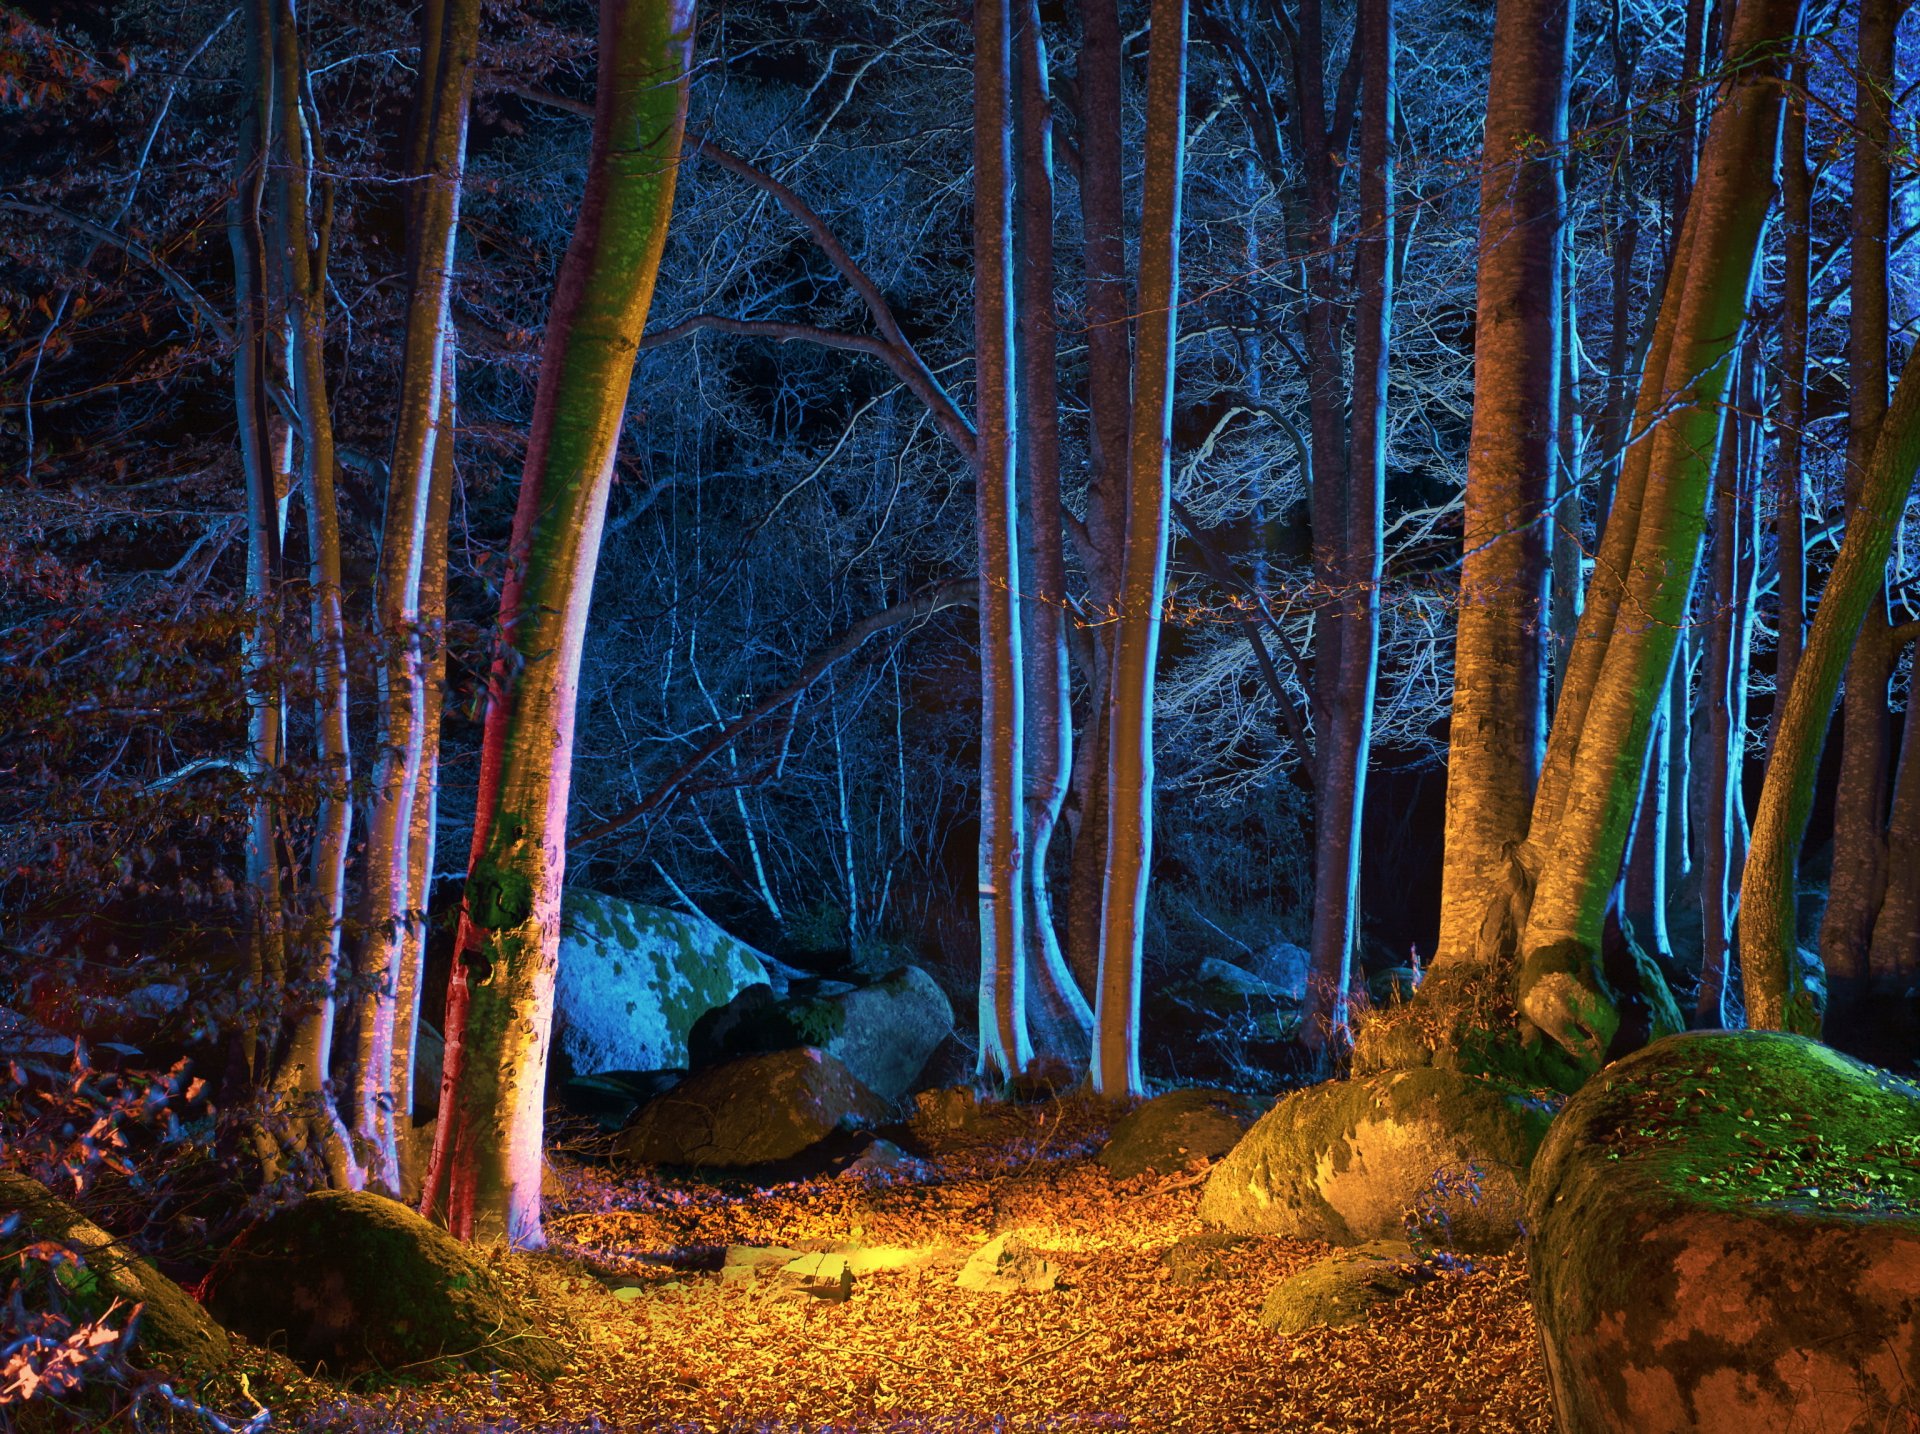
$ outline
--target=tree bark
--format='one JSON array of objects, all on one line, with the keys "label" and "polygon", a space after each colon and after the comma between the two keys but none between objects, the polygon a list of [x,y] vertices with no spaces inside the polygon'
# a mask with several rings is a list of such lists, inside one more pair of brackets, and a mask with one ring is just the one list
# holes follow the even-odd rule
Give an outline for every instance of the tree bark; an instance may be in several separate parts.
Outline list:
[{"label": "tree bark", "polygon": [[1774,461],[1778,595],[1775,702],[1769,724],[1769,747],[1797,670],[1806,630],[1806,581],[1804,543],[1803,431],[1806,421],[1812,177],[1807,164],[1806,61],[1796,57],[1788,89],[1782,141],[1782,241],[1781,316],[1778,354],[1779,394],[1775,427],[1778,436]]},{"label": "tree bark", "polygon": [[1185,0],[1152,0],[1147,89],[1147,147],[1141,215],[1138,343],[1129,444],[1126,536],[1119,585],[1109,723],[1107,860],[1092,1072],[1093,1089],[1099,1095],[1129,1097],[1145,1094],[1139,1047],[1141,944],[1152,847],[1153,763],[1153,690],[1164,598],[1169,530],[1169,470],[1179,286],[1179,247],[1186,119],[1187,7]]},{"label": "tree bark", "polygon": [[443,1210],[458,1237],[539,1246],[542,1109],[558,946],[578,672],[604,514],[632,371],[666,236],[683,134],[694,25],[692,0],[603,0],[600,13],[598,84],[585,194],[561,269],[547,329],[501,608],[501,646],[490,680],[473,847],[448,1007],[446,1069],[434,1151],[422,1200],[428,1213]]},{"label": "tree bark", "polygon": [[[1888,755],[1888,684],[1893,671],[1884,598],[1869,603],[1847,667],[1829,899],[1819,939],[1834,1017],[1844,1020],[1868,989],[1870,936],[1886,878],[1885,816]],[[1848,385],[1850,398],[1847,484],[1849,527],[1855,520],[1856,499],[1887,406],[1889,317],[1887,242],[1891,187],[1889,159],[1895,30],[1902,5],[1896,0],[1860,0],[1853,155]]]},{"label": "tree bark", "polygon": [[387,1194],[400,1192],[396,1122],[407,1117],[395,1068],[396,1042],[412,1043],[413,1035],[398,1028],[398,999],[411,933],[413,823],[427,745],[428,696],[421,593],[430,545],[444,545],[445,535],[429,531],[439,439],[451,437],[439,413],[447,390],[443,369],[451,362],[450,303],[467,122],[478,39],[480,0],[428,0],[422,9],[422,58],[406,172],[415,187],[408,201],[409,296],[394,440],[374,604],[381,642],[379,733],[365,859],[366,922],[361,944],[355,1070],[354,1137],[370,1183]]},{"label": "tree bark", "polygon": [[1435,963],[1479,960],[1475,946],[1488,905],[1505,871],[1507,848],[1525,837],[1540,758],[1540,681],[1548,549],[1546,507],[1556,432],[1567,89],[1572,14],[1567,0],[1502,0],[1497,9],[1482,166],[1472,431],[1470,438],[1453,707],[1449,731],[1448,780],[1440,939]]},{"label": "tree bark", "polygon": [[[1662,307],[1673,311],[1669,356],[1657,373],[1663,411],[1645,439],[1648,477],[1637,505],[1632,554],[1590,698],[1570,713],[1564,697],[1555,725],[1575,720],[1579,733],[1557,820],[1540,831],[1540,876],[1524,931],[1519,989],[1522,1012],[1567,1052],[1592,1067],[1604,1060],[1619,1018],[1599,968],[1602,928],[1642,775],[1654,706],[1672,668],[1676,638],[1697,563],[1704,520],[1704,500],[1722,425],[1722,405],[1772,192],[1772,163],[1779,147],[1780,82],[1801,12],[1798,0],[1746,0],[1735,15],[1726,49],[1726,80],[1712,119],[1677,261],[1685,271],[1669,284]],[[1579,667],[1579,648],[1596,640],[1584,626],[1572,666]]]},{"label": "tree bark", "polygon": [[1054,199],[1048,59],[1038,0],[1021,0],[1014,24],[1015,125],[1018,153],[1017,279],[1018,307],[1021,625],[1025,713],[1025,868],[1029,1025],[1040,1052],[1080,1064],[1092,1032],[1092,1010],[1069,970],[1055,924],[1047,861],[1068,789],[1073,759],[1070,678],[1066,639],[1067,603],[1060,475],[1057,319],[1054,310]]}]

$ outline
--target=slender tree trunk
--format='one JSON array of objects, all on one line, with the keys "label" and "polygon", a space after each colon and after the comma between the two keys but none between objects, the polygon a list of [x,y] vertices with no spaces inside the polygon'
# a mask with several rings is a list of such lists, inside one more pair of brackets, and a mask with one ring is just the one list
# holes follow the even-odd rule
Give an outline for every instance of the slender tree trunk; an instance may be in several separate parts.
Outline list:
[{"label": "slender tree trunk", "polygon": [[274,794],[281,757],[283,699],[277,661],[277,623],[281,557],[280,529],[267,391],[267,336],[276,325],[268,310],[261,217],[272,110],[273,63],[271,13],[265,0],[245,6],[246,65],[228,230],[235,271],[235,341],[233,384],[247,503],[246,593],[251,619],[243,653],[251,772],[245,868],[250,926],[250,990],[242,1025],[243,1061],[258,1076],[270,1062],[286,974],[285,911],[277,846],[280,813]]},{"label": "slender tree trunk", "polygon": [[[1894,996],[1913,990],[1920,975],[1920,702],[1910,685],[1886,838],[1887,865],[1884,893],[1873,927],[1869,966],[1873,989]],[[1920,634],[1911,623],[1896,630],[1888,646],[1897,652],[1897,640],[1911,641]]]},{"label": "slender tree trunk", "polygon": [[335,489],[335,449],[325,364],[325,288],[333,203],[307,87],[293,0],[274,0],[275,115],[279,160],[275,189],[288,309],[289,366],[299,434],[308,544],[311,636],[316,690],[315,726],[321,785],[307,897],[299,943],[304,969],[292,1035],[274,1083],[293,1108],[296,1144],[318,1148],[334,1188],[356,1188],[362,1177],[336,1106],[329,1068],[337,1003],[336,988],[345,915],[346,869],[352,822],[352,783],[341,549]]},{"label": "slender tree trunk", "polygon": [[[396,954],[392,1087],[397,1122],[410,1137],[412,1115],[417,1107],[418,1049],[422,991],[437,840],[441,717],[445,691],[448,569],[448,527],[455,476],[454,441],[456,429],[456,342],[449,327],[441,370],[443,394],[438,410],[425,525],[426,538],[419,582],[417,621],[422,650],[421,747],[418,776],[411,793],[405,873],[406,906],[401,944]],[[413,1141],[400,1141],[399,1159],[402,1189],[418,1188],[409,1177],[419,1174]]]},{"label": "slender tree trunk", "polygon": [[1129,446],[1126,537],[1121,572],[1109,712],[1108,834],[1092,1081],[1096,1094],[1137,1097],[1145,1093],[1139,1048],[1141,944],[1151,860],[1153,789],[1153,701],[1169,538],[1169,469],[1179,286],[1179,247],[1186,119],[1187,9],[1185,0],[1152,0],[1147,89],[1148,146],[1143,183],[1138,340]]},{"label": "slender tree trunk", "polygon": [[1551,695],[1556,699],[1578,627],[1583,583],[1582,464],[1586,446],[1586,431],[1580,398],[1575,271],[1572,244],[1562,244],[1562,340],[1559,346],[1558,441],[1557,481],[1554,486],[1550,548],[1550,628],[1553,661]]},{"label": "slender tree trunk", "polygon": [[[1869,944],[1886,874],[1885,820],[1889,730],[1887,689],[1893,666],[1883,597],[1868,605],[1847,667],[1829,899],[1819,941],[1835,1017],[1845,1019],[1869,985]],[[1864,473],[1887,405],[1889,319],[1887,245],[1891,184],[1889,161],[1895,29],[1902,5],[1896,0],[1860,0],[1853,158],[1848,386],[1850,398],[1847,496],[1851,526]]]},{"label": "slender tree trunk", "polygon": [[[1722,400],[1740,331],[1771,193],[1771,165],[1779,140],[1780,82],[1800,14],[1799,0],[1744,0],[1730,27],[1726,81],[1711,121],[1697,184],[1662,309],[1673,311],[1667,360],[1647,376],[1664,409],[1642,444],[1648,463],[1633,515],[1633,546],[1590,697],[1570,710],[1564,697],[1555,723],[1578,722],[1577,755],[1568,770],[1557,819],[1549,827],[1536,818],[1541,874],[1526,924],[1518,989],[1524,1014],[1568,1053],[1593,1066],[1604,1060],[1619,1018],[1598,968],[1602,928],[1641,780],[1654,708],[1672,667],[1676,638],[1699,557],[1706,491],[1722,425]],[[1592,629],[1585,624],[1570,667],[1577,670]],[[1631,463],[1621,499],[1636,486]],[[1621,524],[1618,502],[1607,539]],[[1651,396],[1643,384],[1642,412]]]},{"label": "slender tree trunk", "polygon": [[978,399],[976,474],[980,578],[981,754],[979,1072],[1003,1081],[1024,1071],[1031,1057],[1026,1010],[1023,690],[1016,482],[1011,117],[1011,23],[1006,0],[978,0],[975,6],[974,137],[975,368]]},{"label": "slender tree trunk", "polygon": [[1885,570],[1898,518],[1908,501],[1920,463],[1920,352],[1908,359],[1852,506],[1842,545],[1814,615],[1807,643],[1779,721],[1756,815],[1743,883],[1739,932],[1750,1026],[1819,1034],[1822,1012],[1804,980],[1796,952],[1795,865],[1812,807],[1821,751],[1840,682],[1868,612],[1883,599]]},{"label": "slender tree trunk", "polygon": [[366,920],[361,949],[355,1070],[354,1137],[371,1185],[390,1194],[399,1191],[397,1124],[408,1115],[395,1078],[395,1043],[413,1038],[397,1028],[398,992],[409,934],[411,828],[426,746],[426,675],[421,626],[421,589],[429,544],[445,539],[428,531],[444,393],[443,366],[450,361],[449,311],[469,102],[478,38],[479,0],[428,0],[422,11],[422,61],[406,170],[415,187],[407,207],[410,247],[409,299],[394,442],[375,598],[375,615],[382,640],[380,734],[366,847]]},{"label": "slender tree trunk", "polygon": [[[1077,553],[1086,574],[1089,608],[1099,616],[1113,613],[1119,579],[1132,382],[1132,299],[1127,278],[1122,140],[1123,118],[1122,36],[1116,0],[1087,0],[1080,8],[1083,28],[1078,73],[1082,125],[1080,179],[1085,295],[1090,464],[1085,521],[1073,529]],[[1068,893],[1068,963],[1084,993],[1097,993],[1102,909],[1107,862],[1107,720],[1113,652],[1107,625],[1092,627],[1082,645],[1087,662],[1087,716],[1069,799],[1074,830]]]},{"label": "slender tree trunk", "polygon": [[1623,911],[1641,948],[1663,961],[1672,957],[1672,944],[1667,923],[1667,857],[1670,839],[1671,801],[1670,773],[1672,768],[1674,679],[1670,678],[1653,716],[1655,725],[1630,849],[1622,899]]},{"label": "slender tree trunk", "polygon": [[1017,259],[1019,371],[1020,548],[1022,653],[1025,696],[1026,927],[1030,1024],[1041,1052],[1079,1063],[1091,1037],[1092,1011],[1068,967],[1054,920],[1047,859],[1064,803],[1073,762],[1071,695],[1066,636],[1067,602],[1060,480],[1057,326],[1054,309],[1054,196],[1047,52],[1037,0],[1021,0],[1013,31],[1018,179]]},{"label": "slender tree trunk", "polygon": [[1435,964],[1477,960],[1475,945],[1488,906],[1506,870],[1508,849],[1525,837],[1540,758],[1539,693],[1547,554],[1547,479],[1554,460],[1565,194],[1563,172],[1571,16],[1568,0],[1502,0],[1497,9],[1483,158],[1475,352],[1475,400],[1470,443],[1449,767],[1440,941]]},{"label": "slender tree trunk", "polygon": [[1775,703],[1769,725],[1769,746],[1796,672],[1806,636],[1806,589],[1803,494],[1803,432],[1806,421],[1806,383],[1812,177],[1807,164],[1806,67],[1805,57],[1796,57],[1788,90],[1782,142],[1783,197],[1779,394],[1775,427],[1778,436],[1774,463],[1778,592]]},{"label": "slender tree trunk", "polygon": [[598,84],[586,190],[560,272],[546,337],[501,609],[501,652],[491,676],[473,849],[448,1011],[446,1075],[423,1209],[444,1209],[456,1236],[539,1245],[542,1111],[565,869],[565,834],[579,665],[606,503],[632,370],[666,237],[684,128],[694,17],[691,0],[603,0],[600,13]]},{"label": "slender tree trunk", "polygon": [[1388,352],[1392,305],[1393,208],[1391,159],[1395,52],[1393,0],[1359,0],[1356,40],[1362,57],[1359,190],[1360,218],[1354,245],[1354,323],[1351,445],[1345,465],[1348,486],[1338,568],[1339,680],[1319,745],[1313,972],[1303,1013],[1309,1044],[1324,1030],[1345,1028],[1353,955],[1358,942],[1362,821],[1377,675],[1386,441]]},{"label": "slender tree trunk", "polygon": [[[1719,1028],[1727,1024],[1726,992],[1731,934],[1730,881],[1733,859],[1731,835],[1733,787],[1738,774],[1733,703],[1736,672],[1743,672],[1735,653],[1740,485],[1751,429],[1737,409],[1729,418],[1712,504],[1712,534],[1705,608],[1706,646],[1702,684],[1700,840],[1701,875],[1702,967],[1695,1014],[1697,1025]],[[1731,390],[1737,398],[1741,385],[1736,381]]]}]

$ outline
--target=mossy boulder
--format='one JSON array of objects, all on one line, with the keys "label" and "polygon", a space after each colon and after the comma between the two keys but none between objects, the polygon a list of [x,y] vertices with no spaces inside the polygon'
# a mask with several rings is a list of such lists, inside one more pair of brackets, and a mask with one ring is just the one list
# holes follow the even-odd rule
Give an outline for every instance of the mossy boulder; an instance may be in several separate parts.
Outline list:
[{"label": "mossy boulder", "polygon": [[560,1349],[538,1333],[479,1252],[395,1201],[371,1193],[323,1192],[278,1211],[246,1232],[223,1258],[210,1280],[209,1307],[227,1326],[260,1344],[282,1350],[302,1367],[334,1376],[374,1373],[424,1379],[460,1366],[482,1371],[497,1368],[551,1378],[565,1367]]},{"label": "mossy boulder", "polygon": [[654,1070],[688,1066],[688,1035],[701,1015],[734,999],[744,988],[774,979],[762,957],[705,919],[575,888],[564,893],[555,1012],[555,1044],[575,1076],[614,1070]]},{"label": "mossy boulder", "polygon": [[856,1078],[841,1061],[816,1048],[805,1048],[750,1056],[692,1075],[670,1092],[645,1105],[616,1140],[616,1154],[623,1159],[652,1164],[718,1167],[746,1167],[791,1159],[817,1144],[845,1123],[872,1123],[884,1118],[888,1106]]},{"label": "mossy boulder", "polygon": [[1807,1039],[1778,1033],[1740,1032],[1672,1036],[1610,1066],[1567,1104],[1536,1161],[1528,1198],[1532,1300],[1541,1331],[1560,1429],[1567,1434],[1660,1429],[1841,1431],[1906,1425],[1920,1365],[1920,1089]]},{"label": "mossy boulder", "polygon": [[1518,1239],[1527,1169],[1553,1117],[1553,1104],[1517,1087],[1435,1068],[1422,1068],[1321,1085],[1292,1093],[1261,1118],[1210,1175],[1198,1210],[1203,1220],[1238,1233],[1310,1238],[1347,1246],[1381,1238],[1404,1238],[1411,1227],[1436,1242],[1470,1250],[1504,1250]]},{"label": "mossy boulder", "polygon": [[845,1064],[863,1084],[887,1101],[899,1100],[913,1089],[935,1048],[954,1030],[951,1002],[935,980],[919,967],[904,966],[865,986],[824,985],[812,991],[797,990],[784,1002],[757,988],[748,989],[726,1006],[706,1014],[697,1024],[690,1041],[691,1062],[697,1067],[745,1055],[811,1046],[825,1051]]},{"label": "mossy boulder", "polygon": [[1379,1240],[1334,1253],[1279,1281],[1270,1289],[1258,1317],[1262,1325],[1282,1335],[1293,1335],[1311,1328],[1348,1326],[1364,1322],[1377,1307],[1393,1302],[1432,1276],[1431,1268],[1405,1241]]},{"label": "mossy boulder", "polygon": [[1235,1093],[1207,1088],[1174,1090],[1148,1101],[1118,1120],[1098,1159],[1111,1175],[1124,1179],[1150,1172],[1163,1173],[1180,1170],[1197,1159],[1223,1156],[1237,1145],[1259,1113],[1260,1103]]},{"label": "mossy boulder", "polygon": [[211,1373],[226,1365],[233,1354],[227,1333],[189,1293],[38,1181],[15,1172],[0,1170],[0,1221],[17,1214],[21,1218],[15,1236],[54,1242],[73,1250],[84,1263],[55,1267],[69,1306],[93,1319],[105,1313],[116,1300],[122,1304],[121,1319],[132,1305],[140,1304],[133,1349],[136,1360],[171,1371]]}]

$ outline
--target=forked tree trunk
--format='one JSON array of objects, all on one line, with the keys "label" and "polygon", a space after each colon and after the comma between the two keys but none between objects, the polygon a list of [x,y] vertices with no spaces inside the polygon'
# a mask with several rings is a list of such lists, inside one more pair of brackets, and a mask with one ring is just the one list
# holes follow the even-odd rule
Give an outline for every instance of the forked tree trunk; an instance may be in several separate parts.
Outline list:
[{"label": "forked tree trunk", "polygon": [[1060,470],[1057,328],[1054,310],[1054,198],[1047,52],[1037,0],[1020,0],[1013,31],[1018,178],[1017,269],[1019,368],[1020,547],[1022,654],[1026,701],[1025,766],[1025,912],[1030,1030],[1039,1052],[1079,1064],[1085,1059],[1092,1028],[1092,1011],[1069,970],[1055,924],[1047,860],[1069,785],[1073,754]]},{"label": "forked tree trunk", "polygon": [[446,1064],[438,1126],[422,1202],[460,1237],[539,1246],[542,1110],[558,950],[568,799],[579,666],[606,504],[632,371],[666,237],[682,140],[694,26],[692,0],[603,0],[600,10],[598,84],[586,189],[558,279],[546,336],[501,608],[501,652],[491,674],[473,847],[448,1008]]},{"label": "forked tree trunk", "polygon": [[1749,1025],[1818,1035],[1822,1011],[1807,986],[1796,953],[1795,865],[1811,811],[1821,751],[1840,682],[1869,610],[1880,601],[1897,519],[1908,501],[1920,462],[1920,352],[1909,357],[1853,504],[1842,545],[1817,607],[1799,667],[1779,721],[1757,811],[1743,881],[1739,930]]},{"label": "forked tree trunk", "polygon": [[[1828,903],[1819,939],[1835,1017],[1844,1020],[1869,988],[1869,943],[1886,876],[1885,818],[1889,728],[1887,690],[1893,667],[1884,598],[1868,603],[1846,672],[1839,779],[1835,794],[1833,854]],[[1887,402],[1889,327],[1887,249],[1891,180],[1889,161],[1895,29],[1902,6],[1898,0],[1860,0],[1853,153],[1848,383],[1850,399],[1847,494],[1849,524]]]},{"label": "forked tree trunk", "polygon": [[[1546,476],[1554,463],[1565,191],[1563,173],[1571,15],[1568,0],[1502,0],[1497,9],[1482,166],[1473,417],[1469,451],[1453,706],[1449,732],[1446,832],[1438,964],[1479,961],[1476,944],[1488,905],[1506,871],[1508,849],[1526,836],[1540,751],[1538,675],[1543,634],[1542,590],[1547,568]],[[1564,703],[1569,679],[1563,670],[1560,687]]]},{"label": "forked tree trunk", "polygon": [[375,597],[375,615],[382,643],[380,670],[380,729],[365,861],[366,922],[360,945],[353,1134],[370,1183],[387,1194],[399,1193],[397,1124],[409,1114],[396,1079],[396,1045],[413,1043],[412,1032],[399,1029],[397,1002],[411,936],[413,826],[427,745],[428,696],[421,593],[429,548],[445,538],[430,532],[438,439],[450,436],[439,411],[448,390],[442,371],[451,360],[449,310],[469,102],[478,37],[479,0],[430,0],[423,6],[420,76],[408,156],[409,297],[394,441]]},{"label": "forked tree trunk", "polygon": [[981,751],[979,1073],[1004,1081],[1023,1072],[1031,1058],[1026,1007],[1023,688],[1016,485],[1011,115],[1011,21],[1006,0],[978,0],[974,7],[974,177],[975,361],[978,411],[975,462],[980,583]]},{"label": "forked tree trunk", "polygon": [[1174,354],[1179,298],[1179,234],[1184,171],[1187,10],[1186,0],[1152,0],[1146,108],[1148,141],[1142,197],[1138,338],[1129,444],[1126,537],[1119,585],[1109,723],[1107,861],[1092,1076],[1095,1093],[1118,1098],[1145,1094],[1139,1047],[1141,947],[1152,846],[1153,764],[1153,692],[1166,579]]},{"label": "forked tree trunk", "polygon": [[[1647,464],[1630,463],[1600,557],[1630,522],[1634,532],[1589,697],[1571,708],[1564,693],[1549,748],[1562,740],[1562,723],[1578,724],[1557,803],[1534,816],[1540,873],[1524,932],[1518,990],[1523,1014],[1567,1052],[1591,1067],[1604,1060],[1620,1018],[1599,969],[1602,928],[1641,780],[1655,704],[1672,668],[1675,644],[1699,556],[1706,494],[1722,425],[1722,404],[1772,193],[1771,168],[1779,140],[1780,82],[1799,19],[1799,0],[1745,0],[1734,17],[1726,48],[1725,74],[1661,314],[1669,341],[1652,345],[1639,411],[1661,410],[1641,444]],[[1601,640],[1585,621],[1570,668],[1578,673],[1584,648]]]}]

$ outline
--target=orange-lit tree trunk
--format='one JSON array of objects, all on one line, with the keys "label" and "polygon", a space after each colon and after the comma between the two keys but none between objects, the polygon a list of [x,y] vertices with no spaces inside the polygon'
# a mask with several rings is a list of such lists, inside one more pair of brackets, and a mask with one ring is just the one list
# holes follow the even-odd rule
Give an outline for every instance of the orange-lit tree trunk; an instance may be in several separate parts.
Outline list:
[{"label": "orange-lit tree trunk", "polygon": [[[1588,1069],[1603,1061],[1619,1022],[1618,1005],[1599,968],[1602,928],[1639,789],[1656,704],[1667,679],[1697,564],[1704,525],[1704,502],[1722,427],[1723,403],[1772,190],[1772,166],[1778,150],[1782,77],[1801,13],[1798,0],[1745,0],[1730,23],[1722,82],[1643,380],[1638,410],[1645,433],[1628,462],[1603,545],[1590,598],[1549,742],[1549,758],[1530,829],[1539,875],[1522,936],[1518,990],[1523,1015]],[[1556,774],[1550,764],[1556,745],[1568,756]],[[1618,579],[1599,581],[1612,555]]]},{"label": "orange-lit tree trunk", "polygon": [[1571,20],[1569,0],[1502,0],[1497,9],[1482,165],[1472,428],[1469,447],[1453,708],[1449,729],[1447,806],[1440,937],[1434,969],[1482,960],[1476,946],[1488,904],[1506,873],[1508,850],[1526,836],[1540,756],[1541,675],[1549,495],[1556,429],[1567,85]]},{"label": "orange-lit tree trunk", "polygon": [[449,387],[442,372],[452,358],[449,309],[469,103],[479,29],[479,0],[430,0],[423,6],[420,73],[408,153],[409,297],[396,426],[375,596],[375,614],[382,641],[380,731],[365,858],[366,921],[360,949],[353,1134],[370,1183],[389,1194],[399,1192],[397,1122],[408,1116],[396,1082],[395,1047],[414,1038],[398,1024],[399,990],[413,938],[413,828],[428,745],[428,662],[423,643],[422,589],[431,545],[444,546],[445,534],[430,532],[438,441],[452,438],[440,411]]},{"label": "orange-lit tree trunk", "polygon": [[1011,23],[1006,0],[978,0],[974,7],[974,201],[976,426],[975,463],[980,584],[981,752],[979,1071],[1003,1080],[1024,1072],[1032,1054],[1026,1023],[1023,689],[1016,484],[1011,109]]},{"label": "orange-lit tree trunk", "polygon": [[1018,164],[1016,242],[1020,502],[1019,527],[1023,680],[1025,685],[1025,913],[1030,1031],[1039,1052],[1078,1063],[1084,1059],[1092,1029],[1092,1010],[1069,969],[1056,928],[1047,861],[1068,789],[1072,760],[1072,719],[1067,644],[1067,595],[1061,502],[1057,324],[1054,309],[1054,195],[1047,52],[1037,0],[1021,0],[1013,24],[1013,63]]},{"label": "orange-lit tree trunk", "polygon": [[1128,458],[1127,518],[1119,587],[1108,723],[1106,878],[1104,889],[1092,1077],[1094,1092],[1111,1097],[1145,1094],[1139,1047],[1141,944],[1151,857],[1153,781],[1153,691],[1166,579],[1174,351],[1179,299],[1179,231],[1184,170],[1187,9],[1185,0],[1152,0],[1147,89],[1147,147],[1142,204],[1137,341]]},{"label": "orange-lit tree trunk", "polygon": [[[1894,664],[1883,597],[1868,604],[1848,663],[1842,709],[1840,771],[1835,796],[1833,854],[1828,903],[1819,939],[1834,1016],[1843,1023],[1868,991],[1870,939],[1886,876],[1885,815],[1889,726],[1888,686]],[[1887,249],[1891,180],[1889,161],[1895,30],[1902,6],[1897,0],[1860,0],[1853,151],[1848,385],[1850,402],[1846,492],[1850,522],[1887,403],[1889,323]]]},{"label": "orange-lit tree trunk", "polygon": [[448,1011],[446,1072],[422,1209],[441,1213],[459,1237],[539,1245],[542,1108],[555,981],[578,672],[607,497],[635,359],[665,241],[682,141],[694,25],[692,0],[603,0],[600,10],[598,84],[586,187],[550,311],[501,607],[500,653],[491,675],[474,838]]}]

